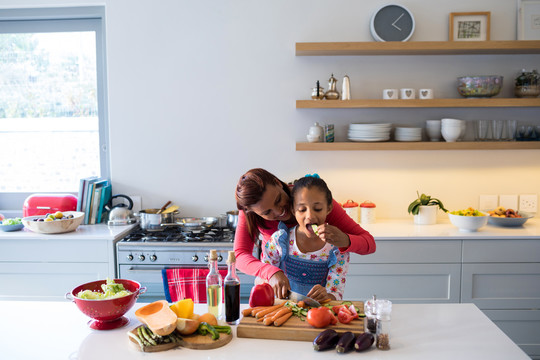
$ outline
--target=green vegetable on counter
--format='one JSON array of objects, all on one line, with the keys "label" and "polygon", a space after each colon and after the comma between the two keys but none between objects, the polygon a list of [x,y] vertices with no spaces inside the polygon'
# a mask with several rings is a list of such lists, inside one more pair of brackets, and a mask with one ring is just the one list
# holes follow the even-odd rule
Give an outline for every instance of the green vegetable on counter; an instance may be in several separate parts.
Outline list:
[{"label": "green vegetable on counter", "polygon": [[125,296],[132,294],[132,292],[125,290],[124,285],[115,283],[113,279],[107,278],[106,283],[101,285],[103,292],[87,290],[80,291],[77,295],[77,297],[82,299],[99,300],[117,298]]}]

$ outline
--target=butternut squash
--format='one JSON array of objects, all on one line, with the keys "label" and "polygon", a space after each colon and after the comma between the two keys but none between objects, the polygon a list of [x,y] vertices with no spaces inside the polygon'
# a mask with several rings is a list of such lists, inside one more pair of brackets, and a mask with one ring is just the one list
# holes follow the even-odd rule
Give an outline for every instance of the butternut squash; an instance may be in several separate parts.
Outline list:
[{"label": "butternut squash", "polygon": [[164,336],[171,334],[176,329],[177,323],[177,315],[170,309],[167,300],[159,300],[142,307],[135,312],[135,315],[139,321],[146,325],[157,335]]}]

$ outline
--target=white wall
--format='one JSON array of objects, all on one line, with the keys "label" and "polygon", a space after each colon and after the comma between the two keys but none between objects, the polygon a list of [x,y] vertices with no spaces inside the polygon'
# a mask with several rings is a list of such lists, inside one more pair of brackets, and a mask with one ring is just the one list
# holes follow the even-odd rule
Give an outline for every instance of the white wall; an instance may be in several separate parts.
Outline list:
[{"label": "white wall", "polygon": [[[378,205],[377,216],[381,218],[407,217],[406,208],[420,190],[439,198],[451,209],[478,206],[478,194],[509,194],[540,193],[540,159],[538,151],[394,151],[296,152],[295,141],[304,141],[309,127],[316,121],[335,124],[337,140],[344,141],[348,123],[360,121],[386,121],[398,124],[420,125],[429,118],[454,117],[466,119],[516,119],[521,122],[538,121],[539,109],[427,109],[317,110],[295,109],[295,99],[307,99],[317,79],[326,88],[331,72],[340,82],[345,74],[351,77],[352,98],[378,98],[382,88],[433,87],[437,97],[457,97],[454,86],[456,76],[475,74],[500,74],[505,76],[504,97],[511,97],[512,80],[521,68],[540,68],[540,56],[514,56],[342,57],[295,57],[295,42],[342,41],[371,41],[369,22],[371,14],[388,0],[357,1],[289,0],[258,1],[250,0],[168,0],[136,1],[126,0],[78,1],[0,0],[0,7],[79,5],[106,4],[109,105],[113,189],[115,193],[141,194],[144,207],[158,207],[169,199],[180,206],[183,216],[214,216],[235,208],[234,189],[239,176],[252,167],[263,167],[288,181],[316,171],[328,182],[337,201],[369,199]],[[417,26],[412,41],[447,40],[449,12],[491,11],[491,40],[516,40],[516,0],[401,0],[415,15]]]}]

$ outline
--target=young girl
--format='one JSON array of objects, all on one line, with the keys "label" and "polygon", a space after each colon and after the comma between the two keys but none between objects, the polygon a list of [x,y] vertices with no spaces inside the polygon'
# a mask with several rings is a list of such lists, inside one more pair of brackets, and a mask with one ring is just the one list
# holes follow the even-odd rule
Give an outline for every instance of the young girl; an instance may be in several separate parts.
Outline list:
[{"label": "young girl", "polygon": [[308,296],[318,301],[331,300],[342,300],[345,284],[345,277],[348,271],[349,253],[341,253],[337,247],[322,240],[316,233],[317,227],[325,223],[327,215],[332,211],[332,195],[325,182],[316,175],[303,177],[296,182],[292,191],[293,209],[298,225],[289,230],[285,224],[280,222],[278,229],[262,249],[261,261],[282,268],[289,280],[291,290]]}]

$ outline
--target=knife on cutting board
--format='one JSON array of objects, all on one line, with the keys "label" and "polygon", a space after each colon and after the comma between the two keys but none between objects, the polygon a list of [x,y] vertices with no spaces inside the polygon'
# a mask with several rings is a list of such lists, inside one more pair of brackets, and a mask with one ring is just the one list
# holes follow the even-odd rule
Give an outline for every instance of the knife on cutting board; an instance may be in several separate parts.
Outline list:
[{"label": "knife on cutting board", "polygon": [[311,307],[320,307],[321,305],[319,302],[311,298],[296,292],[290,290],[288,294],[288,299],[297,303],[300,301],[304,301],[305,304]]}]

